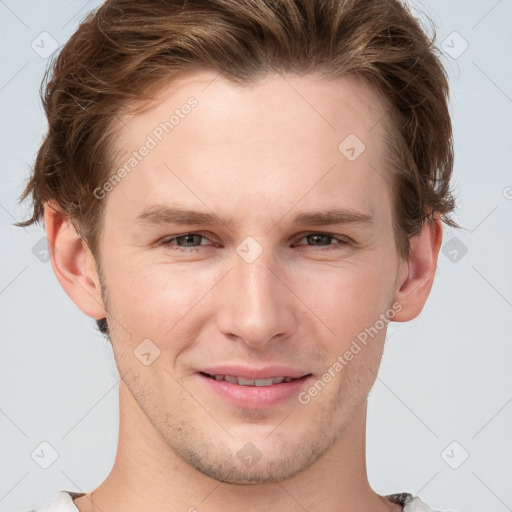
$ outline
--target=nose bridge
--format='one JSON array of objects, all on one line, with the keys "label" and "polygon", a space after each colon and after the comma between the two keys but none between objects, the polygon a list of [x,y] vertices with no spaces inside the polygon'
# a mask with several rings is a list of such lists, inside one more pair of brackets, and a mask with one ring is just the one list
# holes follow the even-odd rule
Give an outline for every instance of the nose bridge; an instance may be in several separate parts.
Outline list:
[{"label": "nose bridge", "polygon": [[277,285],[275,276],[271,269],[273,265],[274,260],[268,253],[260,255],[254,262],[248,262],[240,257],[235,265],[233,279],[239,280],[240,286],[240,290],[246,299],[243,303],[244,309],[254,312],[255,316],[258,312],[264,313],[265,308],[271,311],[276,311],[279,296],[281,291]]},{"label": "nose bridge", "polygon": [[255,348],[263,348],[267,343],[278,335],[282,336],[291,334],[294,329],[293,303],[290,299],[290,293],[278,277],[280,265],[273,256],[269,250],[264,250],[254,239],[242,242],[237,248],[237,254],[233,255],[233,267],[223,286],[223,298],[219,314],[219,328],[225,335],[234,336]]}]

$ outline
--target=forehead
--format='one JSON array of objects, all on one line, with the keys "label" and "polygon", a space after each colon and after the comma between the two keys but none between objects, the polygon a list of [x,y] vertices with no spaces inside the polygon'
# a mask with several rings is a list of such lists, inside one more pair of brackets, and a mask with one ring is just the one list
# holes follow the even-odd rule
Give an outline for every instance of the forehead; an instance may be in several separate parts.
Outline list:
[{"label": "forehead", "polygon": [[252,208],[269,215],[274,220],[299,203],[303,209],[316,206],[320,200],[329,207],[343,206],[371,214],[379,206],[389,208],[389,181],[383,168],[385,110],[381,99],[372,87],[354,78],[324,79],[316,75],[303,76],[272,74],[252,85],[237,85],[213,73],[203,72],[182,78],[159,90],[152,104],[145,104],[143,112],[121,118],[115,143],[117,170],[124,168],[123,178],[108,195],[107,209],[114,210],[122,205],[124,213],[115,213],[131,219],[153,205],[164,204],[212,211],[229,218],[235,209],[238,215]]}]

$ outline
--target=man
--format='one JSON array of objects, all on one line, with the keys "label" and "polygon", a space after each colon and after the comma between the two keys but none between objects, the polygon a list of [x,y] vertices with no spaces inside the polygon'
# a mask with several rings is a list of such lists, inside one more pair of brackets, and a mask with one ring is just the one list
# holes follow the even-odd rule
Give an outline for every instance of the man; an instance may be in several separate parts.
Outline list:
[{"label": "man", "polygon": [[446,78],[432,45],[405,7],[393,0],[232,0],[146,1],[110,0],[87,18],[58,55],[44,98],[50,129],[37,157],[34,173],[21,199],[33,196],[34,216],[22,226],[44,218],[55,275],[71,299],[110,338],[120,377],[120,425],[118,449],[113,469],[101,486],[87,493],[60,492],[40,510],[90,512],[196,510],[415,512],[433,510],[406,491],[382,497],[372,490],[366,475],[365,440],[367,398],[378,372],[388,323],[410,321],[420,313],[432,287],[442,235],[442,222],[458,227],[448,216],[455,206],[449,187],[453,162]]}]

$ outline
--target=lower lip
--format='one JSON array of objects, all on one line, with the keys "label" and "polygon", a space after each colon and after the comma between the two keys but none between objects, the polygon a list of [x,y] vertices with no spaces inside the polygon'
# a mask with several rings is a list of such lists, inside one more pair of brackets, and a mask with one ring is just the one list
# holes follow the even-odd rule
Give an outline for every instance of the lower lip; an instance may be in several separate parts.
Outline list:
[{"label": "lower lip", "polygon": [[258,409],[272,407],[292,397],[296,397],[313,375],[308,375],[298,379],[268,386],[244,386],[229,382],[216,380],[199,373],[198,375],[213,392],[233,405],[240,407]]}]

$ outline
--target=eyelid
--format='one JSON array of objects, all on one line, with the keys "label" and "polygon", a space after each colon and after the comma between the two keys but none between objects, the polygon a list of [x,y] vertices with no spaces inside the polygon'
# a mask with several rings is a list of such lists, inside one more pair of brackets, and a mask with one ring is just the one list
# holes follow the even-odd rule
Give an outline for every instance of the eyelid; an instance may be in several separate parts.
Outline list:
[{"label": "eyelid", "polygon": [[[179,234],[166,236],[159,240],[158,245],[175,245],[170,243],[178,238],[193,235],[201,236],[203,238],[214,244],[214,241],[208,236],[201,232],[193,232],[192,231]],[[194,246],[188,249],[189,251],[194,249]],[[203,247],[203,244],[199,244],[201,245],[197,247]],[[179,247],[181,246],[176,246]]]},{"label": "eyelid", "polygon": [[[298,241],[310,235],[317,235],[315,234],[321,235],[328,236],[337,240],[342,243],[355,243],[351,238],[346,235],[321,231],[308,231],[303,233],[296,236],[294,240]],[[317,247],[322,247],[321,245]]]}]

